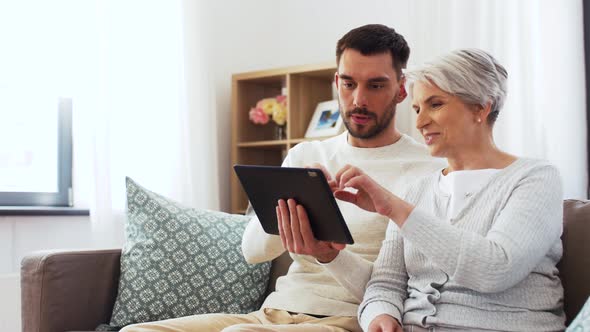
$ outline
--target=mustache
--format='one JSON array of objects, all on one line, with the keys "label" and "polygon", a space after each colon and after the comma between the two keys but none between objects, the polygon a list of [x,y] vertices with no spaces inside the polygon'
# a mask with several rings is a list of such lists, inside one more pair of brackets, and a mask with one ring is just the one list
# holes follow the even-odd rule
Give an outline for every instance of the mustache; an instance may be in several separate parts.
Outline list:
[{"label": "mustache", "polygon": [[346,116],[349,117],[355,114],[366,116],[372,118],[377,118],[377,115],[374,113],[367,110],[369,109],[365,108],[361,108],[357,107],[346,112]]}]

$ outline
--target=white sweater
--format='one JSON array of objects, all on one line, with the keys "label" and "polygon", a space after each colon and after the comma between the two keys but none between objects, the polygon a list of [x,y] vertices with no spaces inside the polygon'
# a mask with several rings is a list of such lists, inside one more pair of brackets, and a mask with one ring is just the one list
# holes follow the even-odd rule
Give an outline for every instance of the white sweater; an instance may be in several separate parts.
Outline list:
[{"label": "white sweater", "polygon": [[[351,271],[361,271],[368,281],[372,267],[372,263],[376,258],[385,235],[388,219],[377,214],[364,211],[352,204],[341,201],[337,201],[355,242],[340,253],[336,259],[325,267],[317,263],[314,257],[290,254],[294,261],[286,275],[278,279],[275,291],[268,296],[262,307],[280,309],[294,312],[332,316],[356,316],[363,290],[354,294],[350,292],[331,276],[330,270],[343,271],[349,276]],[[292,148],[283,163],[284,167],[302,167],[317,163],[324,165],[333,177],[346,164],[357,166],[394,193],[402,193],[407,184],[415,181],[420,177],[442,167],[444,161],[430,157],[425,147],[406,135],[392,145],[376,148],[356,148],[347,143],[347,132],[323,141],[303,142]],[[252,263],[272,260],[284,252],[279,236],[266,234],[263,230],[257,218],[253,218],[245,230],[242,243],[242,250],[247,261]],[[340,281],[346,285],[346,277]]]},{"label": "white sweater", "polygon": [[562,255],[562,193],[560,177],[557,170],[546,162],[529,159],[518,159],[513,164],[493,175],[486,186],[472,195],[455,217],[446,220],[449,196],[440,191],[438,173],[419,181],[406,196],[406,200],[416,206],[400,230],[393,222],[388,228],[387,236],[375,265],[359,311],[361,327],[366,328],[378,314],[388,314],[407,324],[437,327],[437,331],[453,330],[534,331],[559,331],[564,329],[563,290],[556,266]]}]

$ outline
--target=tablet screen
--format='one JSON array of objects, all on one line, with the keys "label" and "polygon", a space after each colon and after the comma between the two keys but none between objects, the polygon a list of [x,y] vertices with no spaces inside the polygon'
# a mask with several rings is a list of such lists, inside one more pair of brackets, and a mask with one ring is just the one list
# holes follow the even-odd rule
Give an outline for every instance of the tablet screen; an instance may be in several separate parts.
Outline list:
[{"label": "tablet screen", "polygon": [[271,166],[235,165],[234,169],[263,228],[267,233],[278,235],[277,217],[275,208],[278,204],[278,200],[292,198],[306,209],[315,238],[319,240],[350,244],[354,242],[325,177],[321,169],[309,168],[296,168]]}]

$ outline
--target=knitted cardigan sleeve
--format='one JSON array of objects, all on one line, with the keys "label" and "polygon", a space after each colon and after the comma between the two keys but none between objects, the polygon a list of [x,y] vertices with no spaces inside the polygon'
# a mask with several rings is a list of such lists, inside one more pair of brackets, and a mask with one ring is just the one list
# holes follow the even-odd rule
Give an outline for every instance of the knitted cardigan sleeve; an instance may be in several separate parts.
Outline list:
[{"label": "knitted cardigan sleeve", "polygon": [[403,303],[407,296],[407,284],[408,276],[406,270],[404,256],[404,241],[397,227],[394,223],[390,222],[378,257],[373,266],[372,274],[365,293],[363,301],[359,307],[358,315],[360,324],[363,330],[367,330],[370,323],[375,317],[381,314],[387,314],[395,318],[400,322],[402,321],[403,307]]}]

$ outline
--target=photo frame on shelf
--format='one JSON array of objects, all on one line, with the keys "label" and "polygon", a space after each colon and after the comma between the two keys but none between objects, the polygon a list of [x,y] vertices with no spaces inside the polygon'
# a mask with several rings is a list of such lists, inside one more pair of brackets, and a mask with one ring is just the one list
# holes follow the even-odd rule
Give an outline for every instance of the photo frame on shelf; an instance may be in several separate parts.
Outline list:
[{"label": "photo frame on shelf", "polygon": [[326,136],[330,136],[338,134],[343,131],[344,125],[343,120],[339,109],[338,100],[334,100],[326,101],[318,103],[305,134],[305,138],[321,137]]}]

